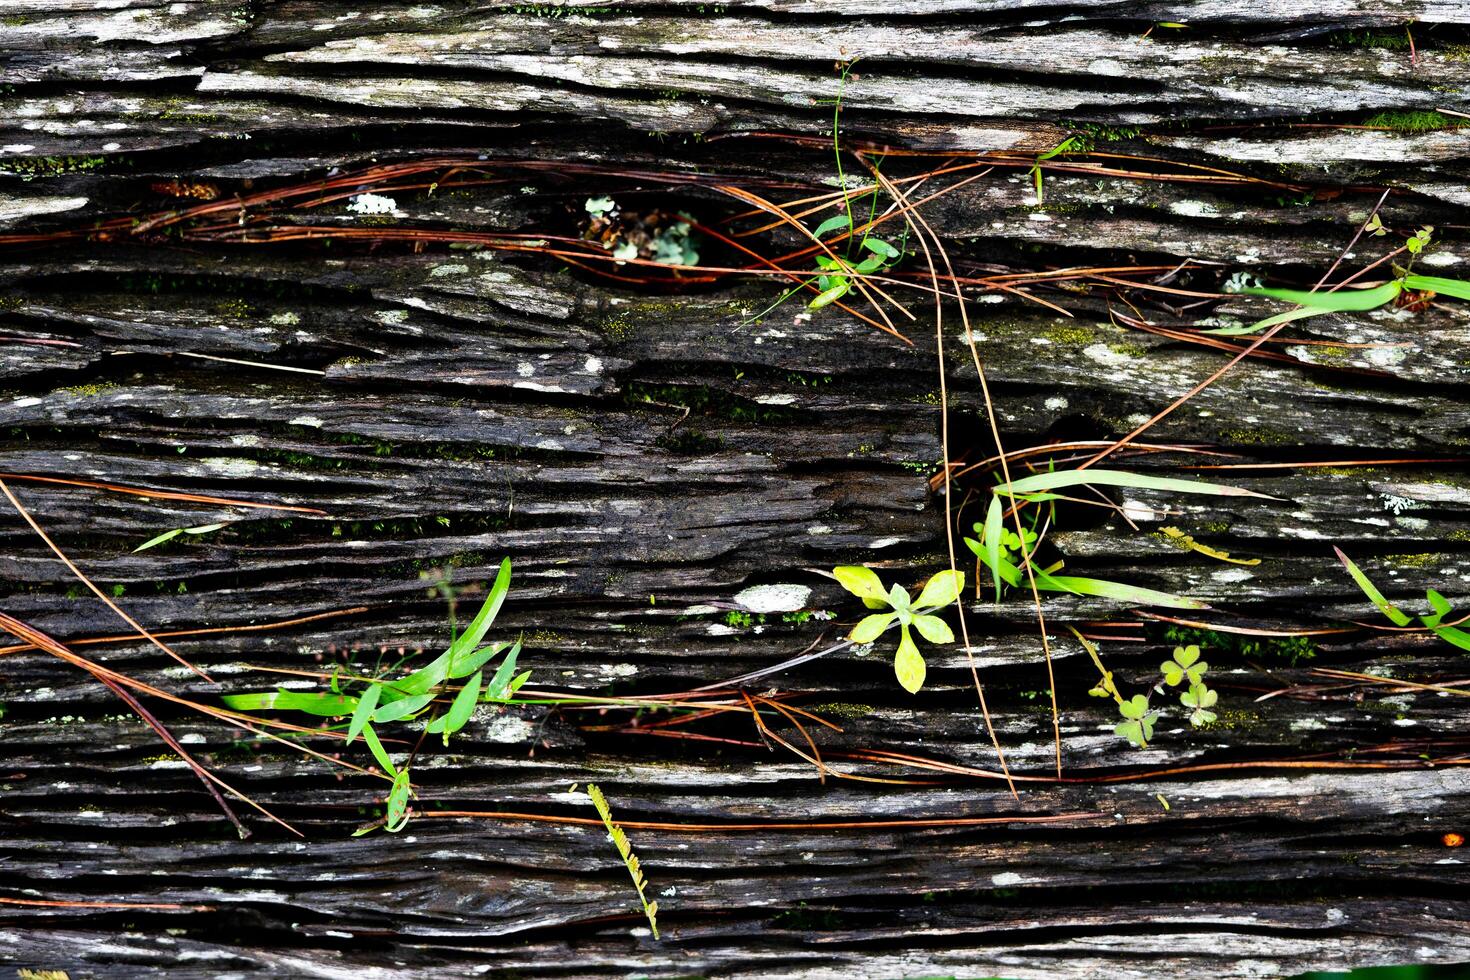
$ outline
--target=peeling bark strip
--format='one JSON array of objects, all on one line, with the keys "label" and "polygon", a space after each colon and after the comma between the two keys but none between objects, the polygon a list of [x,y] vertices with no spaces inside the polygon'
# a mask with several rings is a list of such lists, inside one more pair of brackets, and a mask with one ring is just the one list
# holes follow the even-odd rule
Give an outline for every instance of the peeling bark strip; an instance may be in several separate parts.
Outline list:
[{"label": "peeling bark strip", "polygon": [[[1415,271],[1470,277],[1470,137],[1470,8],[1459,2],[780,0],[393,4],[35,0],[0,22],[0,475],[63,549],[136,619],[221,683],[213,687],[121,628],[17,517],[0,524],[0,609],[110,668],[192,700],[312,681],[297,674],[444,647],[444,608],[420,576],[448,568],[470,602],[507,553],[516,577],[494,635],[523,635],[534,689],[640,697],[707,686],[833,642],[862,612],[820,569],[866,561],[911,587],[947,563],[942,502],[931,496],[941,408],[928,296],[913,292],[907,346],[832,308],[807,314],[793,302],[752,325],[781,282],[719,275],[684,291],[640,289],[521,250],[527,238],[577,242],[589,196],[738,230],[723,183],[785,202],[832,191],[833,61],[861,58],[843,97],[842,136],[852,147],[888,148],[885,177],[974,164],[923,184],[921,196],[990,170],[921,207],[964,277],[1153,265],[1178,295],[1118,287],[1123,271],[1026,289],[1072,317],[993,289],[969,307],[1008,449],[1075,443],[1082,459],[1193,387],[1236,351],[1192,343],[1196,327],[1251,322],[1266,305],[1238,297],[1192,305],[1233,278],[1315,283],[1382,197],[1387,237],[1362,240],[1341,268],[1355,272],[1428,223],[1437,236]],[[1171,714],[1146,751],[1126,746],[1067,623],[1095,637],[1123,689],[1144,691],[1172,646],[1165,623],[1096,598],[1049,598],[1066,779],[1054,779],[1047,675],[1025,601],[972,605],[974,655],[1020,800],[1005,791],[959,647],[928,649],[929,684],[917,698],[898,690],[887,654],[835,653],[774,677],[772,702],[840,726],[805,725],[829,775],[767,743],[746,712],[671,725],[668,711],[484,710],[452,745],[415,763],[423,812],[403,835],[353,840],[384,786],[144,699],[187,751],[311,838],[301,844],[239,806],[255,837],[241,842],[191,770],[91,677],[33,649],[1,649],[0,964],[88,976],[221,975],[760,976],[1261,977],[1374,964],[1470,961],[1466,860],[1444,842],[1470,825],[1462,655],[1420,634],[1355,628],[1383,622],[1332,557],[1340,546],[1397,602],[1417,612],[1427,587],[1470,602],[1470,309],[1448,301],[1304,321],[1139,440],[1232,455],[1137,454],[1118,465],[1230,483],[1279,500],[1113,493],[1137,531],[1103,511],[1069,515],[1051,538],[1071,572],[1189,594],[1215,607],[1171,618],[1259,631],[1203,638],[1221,721],[1196,733]],[[952,308],[944,316],[953,456],[969,464],[993,455],[974,369]],[[634,838],[660,909],[655,943],[585,793],[589,780],[603,786]],[[806,244],[780,229],[738,241],[775,256]],[[224,529],[133,552],[163,530],[227,523]],[[1232,565],[1183,547],[1164,528],[1260,565]],[[728,269],[749,257],[707,239],[701,261]],[[1041,201],[1030,169],[1069,135],[1085,142],[1042,163]],[[807,742],[773,709],[764,724],[807,752]],[[373,178],[349,175],[404,160],[434,163]],[[987,474],[957,482],[955,501],[992,484]]]}]

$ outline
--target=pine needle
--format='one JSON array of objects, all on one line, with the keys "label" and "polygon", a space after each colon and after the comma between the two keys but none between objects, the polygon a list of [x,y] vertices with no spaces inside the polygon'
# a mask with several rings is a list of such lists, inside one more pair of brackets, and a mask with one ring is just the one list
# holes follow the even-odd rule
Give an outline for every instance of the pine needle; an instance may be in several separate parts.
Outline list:
[{"label": "pine needle", "polygon": [[645,894],[646,880],[638,859],[634,853],[624,831],[614,823],[610,809],[605,797],[598,786],[588,783],[587,791],[618,852],[629,872],[655,939],[659,938],[656,916],[658,907],[657,902],[649,902]]}]

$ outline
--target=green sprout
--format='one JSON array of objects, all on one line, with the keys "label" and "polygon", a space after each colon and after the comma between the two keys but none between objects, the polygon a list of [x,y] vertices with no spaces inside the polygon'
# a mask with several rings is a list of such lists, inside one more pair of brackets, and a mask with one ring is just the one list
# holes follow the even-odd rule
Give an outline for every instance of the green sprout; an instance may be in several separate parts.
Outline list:
[{"label": "green sprout", "polygon": [[916,693],[922,688],[926,675],[926,664],[910,632],[911,625],[930,643],[953,643],[955,638],[949,626],[933,613],[957,602],[964,583],[964,573],[957,571],[941,571],[929,579],[916,601],[897,583],[885,592],[877,573],[864,566],[845,566],[832,569],[834,576],[845,589],[861,598],[869,609],[890,609],[890,612],[872,614],[859,621],[847,638],[855,644],[867,644],[875,641],[897,621],[902,635],[894,659],[895,672],[900,685],[911,693]]}]

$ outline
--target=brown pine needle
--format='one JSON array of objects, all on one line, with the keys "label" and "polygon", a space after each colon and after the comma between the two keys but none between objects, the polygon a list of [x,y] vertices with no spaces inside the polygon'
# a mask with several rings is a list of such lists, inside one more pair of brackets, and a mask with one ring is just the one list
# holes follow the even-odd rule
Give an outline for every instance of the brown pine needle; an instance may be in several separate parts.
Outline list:
[{"label": "brown pine needle", "polygon": [[88,578],[52,540],[21,503],[4,481],[0,478],[0,490],[26,522],[58,558],[63,562],[76,578],[88,587],[109,608],[150,642],[178,662],[205,680],[214,683],[213,678],[178,654],[138,623]]}]

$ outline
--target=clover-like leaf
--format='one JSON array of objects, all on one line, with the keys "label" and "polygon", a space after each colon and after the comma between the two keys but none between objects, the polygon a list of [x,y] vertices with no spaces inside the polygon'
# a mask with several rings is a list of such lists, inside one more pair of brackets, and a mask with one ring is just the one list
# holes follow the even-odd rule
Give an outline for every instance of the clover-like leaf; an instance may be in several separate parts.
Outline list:
[{"label": "clover-like leaf", "polygon": [[924,638],[933,643],[953,643],[955,638],[951,629],[943,620],[935,615],[918,615],[913,618],[913,625]]},{"label": "clover-like leaf", "polygon": [[1203,674],[1208,670],[1208,664],[1199,660],[1200,650],[1195,644],[1187,647],[1176,647],[1173,652],[1173,660],[1162,663],[1160,669],[1168,686],[1177,686],[1187,677],[1192,685],[1202,683]]},{"label": "clover-like leaf", "polygon": [[1189,690],[1181,695],[1181,702],[1184,706],[1192,709],[1189,720],[1194,728],[1217,720],[1216,712],[1208,710],[1218,702],[1218,693],[1196,681]]},{"label": "clover-like leaf", "polygon": [[894,665],[895,673],[901,686],[912,694],[917,692],[922,688],[926,675],[926,664],[913,641],[907,627],[903,627],[901,640],[895,656]]},{"label": "clover-like leaf", "polygon": [[944,570],[932,576],[924,586],[915,605],[920,608],[943,608],[956,601],[963,590],[965,577],[963,572],[952,570]]},{"label": "clover-like leaf", "polygon": [[848,639],[854,643],[861,644],[871,643],[879,637],[897,617],[896,613],[869,615],[860,621],[849,634]]},{"label": "clover-like leaf", "polygon": [[1114,727],[1115,733],[1128,739],[1130,743],[1140,748],[1146,747],[1153,734],[1154,725],[1159,715],[1148,710],[1148,699],[1143,695],[1136,696],[1119,704],[1119,712],[1126,720]]},{"label": "clover-like leaf", "polygon": [[1119,712],[1126,718],[1135,720],[1144,718],[1148,711],[1148,698],[1144,695],[1139,694],[1119,704]]},{"label": "clover-like leaf", "polygon": [[840,566],[833,569],[833,575],[844,588],[851,593],[866,600],[880,601],[883,606],[887,605],[888,594],[877,575],[872,569],[865,566]]}]

